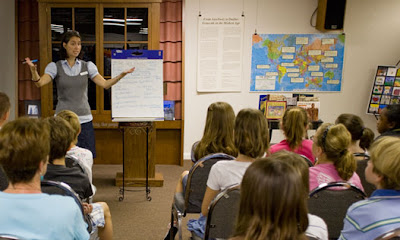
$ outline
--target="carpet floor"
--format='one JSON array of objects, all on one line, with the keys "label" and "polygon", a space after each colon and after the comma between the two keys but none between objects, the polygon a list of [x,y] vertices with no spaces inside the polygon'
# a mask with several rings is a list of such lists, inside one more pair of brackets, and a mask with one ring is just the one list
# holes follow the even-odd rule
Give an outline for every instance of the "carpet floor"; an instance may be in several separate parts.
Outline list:
[{"label": "carpet floor", "polygon": [[[112,217],[114,234],[114,239],[119,240],[159,240],[163,239],[168,230],[168,224],[170,220],[171,207],[174,191],[180,175],[182,171],[190,169],[191,165],[191,161],[186,160],[183,167],[179,166],[165,165],[156,165],[156,172],[162,173],[164,178],[164,187],[152,187],[150,195],[153,201],[147,201],[145,187],[133,187],[125,188],[130,191],[125,191],[125,197],[123,201],[118,200],[120,195],[119,188],[115,186],[115,178],[117,172],[122,172],[122,165],[93,165],[93,182],[97,189],[96,195],[94,197],[94,202],[104,201],[109,205]],[[186,224],[187,220],[191,218],[197,218],[199,214],[189,214],[184,218],[183,225],[183,239],[190,239],[190,233],[187,229]]]}]

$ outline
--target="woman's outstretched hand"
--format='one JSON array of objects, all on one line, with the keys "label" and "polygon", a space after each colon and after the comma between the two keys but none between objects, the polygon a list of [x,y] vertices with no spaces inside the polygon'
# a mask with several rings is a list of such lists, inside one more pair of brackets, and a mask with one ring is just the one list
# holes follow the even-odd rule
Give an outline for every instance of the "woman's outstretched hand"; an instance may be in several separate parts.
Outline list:
[{"label": "woman's outstretched hand", "polygon": [[37,66],[36,64],[35,66],[34,62],[33,64],[29,57],[26,57],[25,59],[25,63],[29,66],[31,70],[36,70]]},{"label": "woman's outstretched hand", "polygon": [[124,75],[131,73],[135,70],[135,67],[132,68],[124,71],[123,70],[123,74],[126,74]]}]

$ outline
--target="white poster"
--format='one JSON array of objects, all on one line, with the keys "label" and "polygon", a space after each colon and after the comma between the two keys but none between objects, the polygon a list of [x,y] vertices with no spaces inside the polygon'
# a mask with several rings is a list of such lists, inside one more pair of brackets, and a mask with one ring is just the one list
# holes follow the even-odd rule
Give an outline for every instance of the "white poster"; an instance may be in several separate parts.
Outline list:
[{"label": "white poster", "polygon": [[197,79],[197,92],[241,92],[242,66],[242,61],[243,25],[244,17],[210,17],[200,16],[198,19],[199,23],[198,32],[198,56]]}]

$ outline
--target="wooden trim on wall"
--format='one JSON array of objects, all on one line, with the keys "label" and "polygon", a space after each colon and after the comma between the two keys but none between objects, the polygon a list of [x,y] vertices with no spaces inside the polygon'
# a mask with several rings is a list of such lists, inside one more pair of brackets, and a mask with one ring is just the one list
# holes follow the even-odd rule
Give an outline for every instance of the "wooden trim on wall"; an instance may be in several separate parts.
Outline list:
[{"label": "wooden trim on wall", "polygon": [[[134,3],[160,3],[163,1],[161,0],[68,0],[68,3],[127,3],[125,4]],[[65,0],[38,0],[39,3],[64,3],[67,1]]]},{"label": "wooden trim on wall", "polygon": [[14,87],[14,92],[15,96],[14,101],[14,112],[15,110],[14,118],[17,119],[19,115],[18,113],[19,113],[18,109],[19,103],[18,98],[19,100],[19,93],[18,95],[19,89],[18,79],[19,61],[19,57],[18,50],[19,48],[18,39],[19,41],[18,36],[19,31],[18,24],[18,10],[19,4],[18,6],[19,1],[15,1],[15,6],[14,4],[15,10],[15,35],[15,61],[15,76],[14,83],[15,83]]},{"label": "wooden trim on wall", "polygon": [[185,107],[185,27],[184,23],[185,17],[184,11],[185,13],[185,0],[182,0],[182,60],[181,64],[182,68],[182,75],[181,92],[182,96],[181,101],[181,120],[182,118],[181,125],[181,161],[180,165],[182,166],[183,165],[184,145],[184,133]]}]

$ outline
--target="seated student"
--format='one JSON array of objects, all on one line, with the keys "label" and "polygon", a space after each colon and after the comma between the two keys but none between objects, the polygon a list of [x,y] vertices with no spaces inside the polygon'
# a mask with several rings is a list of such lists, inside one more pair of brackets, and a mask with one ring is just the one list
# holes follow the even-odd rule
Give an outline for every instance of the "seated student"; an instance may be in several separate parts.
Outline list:
[{"label": "seated student", "polygon": [[63,196],[45,194],[41,192],[40,178],[45,174],[47,165],[49,149],[49,130],[47,125],[43,121],[36,119],[20,118],[4,125],[0,132],[0,164],[2,165],[10,183],[6,190],[0,193],[0,233],[4,234],[15,235],[21,239],[37,239],[41,240],[56,239],[80,239],[85,240],[89,239],[89,234],[86,230],[87,226],[83,218],[80,208],[72,198]]},{"label": "seated student", "polygon": [[371,156],[365,171],[367,181],[376,186],[377,190],[374,191],[369,199],[360,201],[355,203],[349,207],[347,214],[344,220],[344,226],[339,239],[375,239],[381,235],[389,231],[400,227],[400,142],[399,138],[393,137],[381,137],[378,141],[374,142],[370,150]]},{"label": "seated student", "polygon": [[318,160],[317,165],[309,168],[310,191],[311,191],[323,183],[342,181],[346,181],[351,183],[364,190],[359,177],[355,172],[356,168],[356,161],[351,153],[348,149],[351,141],[351,136],[350,134],[343,124],[334,125],[329,123],[323,123],[318,129],[313,140],[313,154]]},{"label": "seated student", "polygon": [[81,131],[81,125],[78,116],[73,112],[68,110],[64,110],[60,112],[56,115],[67,121],[71,126],[74,132],[74,139],[71,147],[68,151],[66,155],[69,156],[75,157],[79,162],[84,169],[87,174],[89,178],[90,183],[92,184],[92,190],[94,195],[96,187],[93,185],[92,178],[93,155],[91,151],[87,149],[76,146],[77,140],[78,142],[78,137]]},{"label": "seated student", "polygon": [[191,159],[194,163],[198,160],[202,158],[207,155],[215,153],[225,153],[232,156],[237,157],[237,151],[234,145],[233,136],[233,131],[235,118],[235,114],[232,108],[228,103],[224,102],[215,102],[208,107],[205,126],[203,136],[201,140],[193,144],[191,154]]},{"label": "seated student", "polygon": [[233,185],[240,184],[244,173],[249,165],[257,158],[262,157],[268,149],[269,145],[269,139],[268,124],[266,119],[263,115],[261,111],[254,109],[243,109],[238,114],[235,121],[234,136],[235,145],[239,152],[238,156],[235,160],[223,161],[219,161],[212,166],[207,182],[207,188],[203,200],[201,210],[201,214],[199,219],[191,219],[188,223],[188,230],[193,232],[200,237],[204,237],[206,218],[209,205],[218,193]]},{"label": "seated student", "polygon": [[[286,162],[293,167],[300,176],[304,185],[305,194],[304,197],[308,200],[309,190],[309,166],[300,155],[284,150],[279,152],[275,153],[270,156],[271,158]],[[306,231],[306,235],[309,236],[314,237],[320,240],[328,240],[328,231],[327,226],[323,219],[315,215],[308,214],[308,227]]]},{"label": "seated student", "polygon": [[352,114],[342,114],[336,119],[335,123],[337,124],[342,123],[350,133],[352,138],[351,143],[348,149],[355,156],[356,160],[361,160],[365,159],[365,156],[368,156],[368,149],[373,141],[374,139],[374,132],[370,129],[365,127],[363,121],[359,116]]},{"label": "seated student", "polygon": [[[47,167],[47,172],[44,176],[44,179],[63,182],[67,184],[83,199],[89,198],[92,194],[92,189],[87,175],[78,168],[67,168],[65,165],[65,156],[74,139],[74,132],[68,122],[57,116],[51,117],[43,120],[48,123],[50,128],[50,152],[49,163]],[[89,214],[92,220],[93,229],[92,234],[98,229],[98,234],[101,239],[112,239],[113,234],[111,214],[107,203],[103,202],[99,202],[91,204],[87,204],[84,206],[90,209]]]},{"label": "seated student", "polygon": [[[10,108],[11,106],[9,98],[5,93],[1,92],[0,93],[0,129],[8,120],[10,112]],[[8,181],[6,175],[3,170],[0,163],[0,191],[2,191],[7,188],[8,184]]]},{"label": "seated student", "polygon": [[308,116],[306,110],[297,106],[292,108],[288,108],[285,112],[281,122],[281,128],[283,131],[286,139],[277,144],[270,146],[270,153],[272,153],[283,150],[291,151],[305,156],[314,164],[315,163],[315,159],[312,152],[312,148],[313,142],[307,139],[304,139],[308,126]]},{"label": "seated student", "polygon": [[400,104],[397,104],[393,105],[389,105],[387,106],[381,111],[380,116],[377,123],[377,129],[380,134],[381,134],[377,139],[383,136],[395,136],[400,137]]},{"label": "seated student", "polygon": [[269,239],[290,240],[288,239],[305,240],[309,238],[305,234],[309,223],[307,213],[307,204],[304,186],[299,173],[286,161],[276,158],[272,155],[265,159],[257,160],[250,165],[244,175],[240,190],[241,192],[238,216],[232,240],[260,240]]}]

